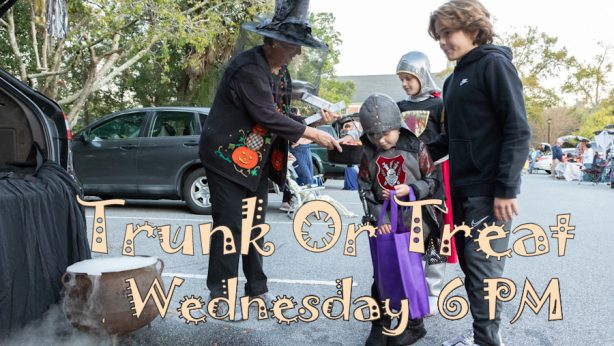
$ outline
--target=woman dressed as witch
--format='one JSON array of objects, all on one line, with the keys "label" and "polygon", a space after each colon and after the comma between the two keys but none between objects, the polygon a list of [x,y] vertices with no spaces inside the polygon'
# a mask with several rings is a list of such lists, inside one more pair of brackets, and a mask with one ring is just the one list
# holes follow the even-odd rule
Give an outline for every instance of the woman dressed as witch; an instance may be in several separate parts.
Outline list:
[{"label": "woman dressed as witch", "polygon": [[[199,151],[201,161],[205,168],[211,195],[213,227],[226,226],[232,231],[236,250],[241,248],[242,215],[244,210],[243,199],[256,197],[256,211],[253,216],[252,224],[265,224],[269,177],[281,187],[285,184],[288,141],[296,142],[302,137],[309,139],[327,148],[341,150],[337,142],[330,134],[305,125],[301,117],[289,113],[290,77],[285,68],[294,57],[301,54],[301,46],[323,49],[327,46],[312,37],[308,11],[308,1],[294,0],[278,1],[272,21],[262,24],[248,23],[243,25],[243,29],[265,36],[262,44],[235,56],[225,69],[209,114],[204,124],[200,140]],[[213,298],[227,297],[228,278],[238,277],[239,251],[230,254],[222,232],[216,232],[212,235],[208,269],[207,284]],[[263,258],[254,245],[250,245],[248,254],[242,256],[244,274],[246,278],[245,295],[252,297],[260,296],[269,305],[273,297],[268,293],[267,278],[263,270]],[[323,121],[330,122],[335,115],[322,110]],[[219,305],[217,315],[224,315],[225,306]],[[260,238],[256,243],[261,249],[265,240]]]}]

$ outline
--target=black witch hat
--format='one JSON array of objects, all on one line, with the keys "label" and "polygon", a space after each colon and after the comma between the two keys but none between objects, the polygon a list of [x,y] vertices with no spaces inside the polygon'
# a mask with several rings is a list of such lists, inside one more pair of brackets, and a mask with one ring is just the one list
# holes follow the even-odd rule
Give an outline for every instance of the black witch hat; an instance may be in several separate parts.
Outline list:
[{"label": "black witch hat", "polygon": [[309,4],[309,0],[276,0],[276,6],[275,13],[272,19],[263,23],[246,23],[242,25],[243,29],[287,43],[321,49],[328,49],[327,45],[313,37],[311,33],[312,29],[309,20],[309,14],[308,10]]}]

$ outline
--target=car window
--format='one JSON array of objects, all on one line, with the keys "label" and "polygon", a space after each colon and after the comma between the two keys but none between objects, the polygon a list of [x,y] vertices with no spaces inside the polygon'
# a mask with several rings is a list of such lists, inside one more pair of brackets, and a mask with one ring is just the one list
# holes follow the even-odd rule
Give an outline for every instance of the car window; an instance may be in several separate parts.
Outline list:
[{"label": "car window", "polygon": [[202,113],[199,113],[199,121],[200,119],[201,128],[204,128],[204,125],[207,115]]},{"label": "car window", "polygon": [[151,131],[151,137],[187,136],[196,134],[196,127],[194,113],[190,112],[172,111],[160,111],[155,113],[154,124]]},{"label": "car window", "polygon": [[88,137],[93,140],[125,139],[130,138],[135,138],[139,136],[141,129],[141,127],[144,121],[146,113],[132,113],[116,117],[95,127],[89,131]]}]

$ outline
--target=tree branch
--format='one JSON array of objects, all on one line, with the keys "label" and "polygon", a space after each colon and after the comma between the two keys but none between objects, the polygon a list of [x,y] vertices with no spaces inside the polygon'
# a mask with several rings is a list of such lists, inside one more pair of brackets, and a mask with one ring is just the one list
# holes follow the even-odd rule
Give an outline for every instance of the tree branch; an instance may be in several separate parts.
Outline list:
[{"label": "tree branch", "polygon": [[38,78],[42,78],[59,75],[67,73],[70,70],[68,69],[63,69],[65,70],[50,72],[44,72],[33,74],[28,75],[28,78],[31,79]]},{"label": "tree branch", "polygon": [[11,8],[7,13],[8,33],[9,39],[9,43],[14,54],[17,59],[19,66],[19,70],[20,78],[24,83],[27,82],[27,73],[26,66],[22,58],[22,54],[21,53],[16,39],[15,30],[15,26],[13,14],[13,10]]},{"label": "tree branch", "polygon": [[[131,26],[135,25],[139,20],[140,19],[136,19],[132,21],[124,26],[120,28],[116,31],[111,33],[113,35],[123,31]],[[88,41],[88,47],[85,48],[89,49],[92,47],[97,45],[105,40],[105,38],[101,38],[91,43]]]},{"label": "tree branch", "polygon": [[158,41],[159,37],[158,35],[154,35],[147,46],[141,50],[128,60],[120,66],[115,69],[105,77],[98,82],[94,86],[96,91],[114,78],[121,73],[127,69],[143,57],[146,53],[150,51],[152,46]]},{"label": "tree branch", "polygon": [[31,28],[32,44],[34,52],[36,64],[38,70],[41,70],[41,62],[39,52],[37,37],[36,22],[36,18],[33,4],[31,4],[31,22],[30,20]]}]

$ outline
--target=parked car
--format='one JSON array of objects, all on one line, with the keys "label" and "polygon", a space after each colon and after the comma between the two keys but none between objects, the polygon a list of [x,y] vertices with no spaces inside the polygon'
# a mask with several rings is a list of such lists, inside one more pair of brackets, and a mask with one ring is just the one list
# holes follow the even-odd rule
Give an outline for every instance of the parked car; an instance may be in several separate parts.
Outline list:
[{"label": "parked car", "polygon": [[542,170],[549,174],[551,173],[552,155],[553,154],[547,154],[541,156],[537,158],[535,164],[533,168],[534,172],[536,170]]},{"label": "parked car", "polygon": [[552,173],[551,172],[552,156],[552,152],[550,144],[546,143],[539,143],[543,151],[543,154],[537,158],[533,170],[540,170],[544,171],[548,174]]},{"label": "parked car", "polygon": [[27,163],[35,159],[37,147],[46,159],[57,163],[70,172],[72,171],[71,153],[69,143],[71,135],[66,116],[57,103],[31,88],[4,70],[0,68],[0,167],[4,167],[9,163]]},{"label": "parked car", "polygon": [[[91,256],[87,239],[85,214],[77,201],[79,187],[69,173],[72,169],[70,149],[70,132],[65,114],[56,102],[31,88],[0,67],[0,207],[0,251],[2,258],[0,265],[0,344],[3,344],[3,338],[34,320],[39,319],[54,304],[60,302],[61,278],[67,266]],[[0,18],[4,15],[17,1],[0,1]]]},{"label": "parked car", "polygon": [[199,135],[210,108],[180,107],[158,107],[124,110],[102,118],[78,132],[73,143],[75,173],[83,185],[85,195],[96,196],[103,198],[163,199],[176,199],[185,201],[190,211],[199,214],[210,213],[211,207],[209,190],[206,176],[198,155]]}]

